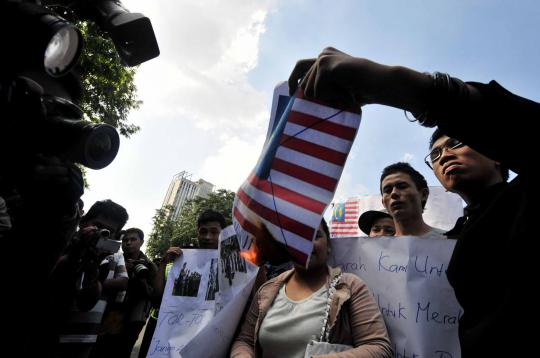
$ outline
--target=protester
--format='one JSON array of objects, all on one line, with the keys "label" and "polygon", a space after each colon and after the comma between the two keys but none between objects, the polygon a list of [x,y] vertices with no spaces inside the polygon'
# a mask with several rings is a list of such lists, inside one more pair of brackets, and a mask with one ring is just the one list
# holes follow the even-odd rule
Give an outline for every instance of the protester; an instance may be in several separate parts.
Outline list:
[{"label": "protester", "polygon": [[[466,83],[442,73],[426,74],[404,67],[382,65],[365,59],[353,57],[328,47],[315,59],[299,61],[289,80],[291,92],[295,91],[299,82],[307,97],[330,101],[338,100],[362,104],[375,103],[393,106],[412,112],[419,124],[430,127],[437,126],[439,130],[433,137],[428,162],[445,188],[460,195],[467,202],[466,214],[448,234],[458,239],[446,274],[464,311],[459,321],[459,338],[463,357],[496,356],[535,356],[536,350],[534,343],[535,329],[529,329],[532,316],[520,311],[520,307],[532,307],[531,297],[526,288],[538,279],[533,266],[537,250],[530,250],[531,240],[536,237],[536,220],[539,214],[532,185],[533,157],[535,151],[530,148],[537,134],[531,127],[540,114],[540,104],[512,94],[493,80],[488,84],[473,82]],[[507,173],[506,167],[519,174],[510,183],[506,183]],[[498,268],[496,274],[490,270]]]},{"label": "protester", "polygon": [[395,236],[395,227],[393,219],[391,215],[390,215],[385,211],[370,210],[365,212],[359,217],[358,222],[360,229],[370,237],[389,236]]},{"label": "protester", "polygon": [[217,249],[219,241],[219,235],[226,225],[225,219],[222,214],[214,210],[208,209],[200,214],[197,221],[198,236],[199,248],[206,249]]},{"label": "protester", "polygon": [[445,238],[441,229],[433,228],[424,222],[422,215],[429,195],[429,190],[426,179],[408,163],[398,162],[384,168],[380,180],[380,187],[382,198],[382,203],[393,218],[395,226],[395,236],[415,236],[421,238]]},{"label": "protester", "polygon": [[338,277],[337,285],[329,303],[328,325],[331,329],[329,339],[331,343],[352,345],[350,350],[333,356],[376,357],[392,357],[392,351],[384,322],[377,306],[366,285],[355,275],[344,273],[338,268],[331,268],[326,265],[329,251],[329,231],[326,223],[323,219],[315,237],[313,250],[308,270],[298,265],[262,285],[258,291],[232,347],[230,357],[304,357],[307,345],[314,336],[320,335],[327,306],[330,282]]}]

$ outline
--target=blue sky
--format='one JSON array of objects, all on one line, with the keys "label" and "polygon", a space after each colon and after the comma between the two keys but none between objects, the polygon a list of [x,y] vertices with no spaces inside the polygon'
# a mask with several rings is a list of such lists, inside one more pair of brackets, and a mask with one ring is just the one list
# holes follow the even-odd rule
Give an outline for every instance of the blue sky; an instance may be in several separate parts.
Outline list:
[{"label": "blue sky", "polygon": [[[536,1],[453,1],[447,0],[409,1],[322,1],[294,0],[283,1],[211,0],[155,0],[151,2],[139,0],[125,0],[124,4],[133,12],[142,12],[152,20],[161,51],[160,57],[140,66],[136,80],[143,106],[130,115],[130,120],[142,127],[142,131],[128,140],[122,140],[119,156],[109,167],[89,174],[91,188],[83,197],[88,208],[95,200],[110,198],[125,206],[131,217],[128,226],[138,226],[149,234],[152,214],[160,206],[172,176],[183,170],[191,171],[195,179],[202,177],[220,187],[235,190],[253,167],[260,152],[266,130],[273,88],[278,81],[286,79],[298,59],[316,56],[325,46],[332,46],[350,54],[387,64],[403,65],[423,71],[443,71],[462,79],[484,82],[494,79],[513,92],[532,99],[540,100],[540,47],[537,42],[540,31],[540,3]],[[431,130],[406,121],[402,111],[382,106],[364,106],[363,120],[337,192],[338,197],[377,193],[380,173],[385,166],[397,161],[407,160],[424,174],[430,185],[439,184],[423,162]]]}]

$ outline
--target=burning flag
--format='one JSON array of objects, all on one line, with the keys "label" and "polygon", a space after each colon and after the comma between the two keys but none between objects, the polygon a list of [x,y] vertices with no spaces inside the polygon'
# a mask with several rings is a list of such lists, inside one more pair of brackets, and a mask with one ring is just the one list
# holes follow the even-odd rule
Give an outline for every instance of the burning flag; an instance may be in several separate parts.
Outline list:
[{"label": "burning flag", "polygon": [[359,113],[334,108],[304,98],[301,92],[292,97],[288,96],[288,85],[284,83],[277,86],[274,92],[271,118],[266,142],[257,165],[237,192],[233,208],[233,222],[244,251],[253,251],[256,256],[257,240],[263,240],[270,235],[285,247],[294,261],[307,267],[313,246],[312,241],[320,224],[324,212],[332,199],[359,125],[361,117]]}]

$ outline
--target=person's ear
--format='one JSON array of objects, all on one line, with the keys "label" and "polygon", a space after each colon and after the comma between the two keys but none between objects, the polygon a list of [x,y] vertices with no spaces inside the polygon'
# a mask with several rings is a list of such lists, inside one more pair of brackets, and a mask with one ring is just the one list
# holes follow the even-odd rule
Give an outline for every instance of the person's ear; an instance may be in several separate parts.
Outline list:
[{"label": "person's ear", "polygon": [[421,191],[421,200],[423,208],[424,209],[428,199],[429,195],[429,189],[427,188],[423,188]]}]

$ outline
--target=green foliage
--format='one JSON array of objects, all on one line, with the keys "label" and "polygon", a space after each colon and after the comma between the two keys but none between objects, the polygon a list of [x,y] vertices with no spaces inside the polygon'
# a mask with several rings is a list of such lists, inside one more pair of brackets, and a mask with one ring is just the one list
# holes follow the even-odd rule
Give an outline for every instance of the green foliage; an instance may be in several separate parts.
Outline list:
[{"label": "green foliage", "polygon": [[153,228],[151,234],[149,235],[146,252],[151,258],[161,257],[165,251],[169,248],[176,230],[176,221],[173,220],[170,213],[172,213],[173,207],[169,206],[168,207],[157,209],[153,219]]},{"label": "green foliage", "polygon": [[107,123],[118,129],[121,134],[128,138],[141,128],[128,122],[128,115],[131,110],[139,108],[142,102],[137,99],[137,89],[134,82],[135,69],[123,66],[111,40],[93,23],[83,21],[76,24],[83,34],[85,41],[85,47],[79,62],[79,67],[83,88],[83,96],[81,106],[88,120],[98,123]]},{"label": "green foliage", "polygon": [[197,248],[197,220],[200,214],[207,209],[211,209],[219,212],[225,217],[227,226],[232,223],[232,206],[235,193],[224,189],[221,189],[216,192],[210,193],[206,198],[198,197],[186,202],[178,219],[174,220],[171,216],[173,208],[169,207],[156,210],[156,213],[153,219],[153,228],[148,241],[146,252],[149,257],[154,258],[161,257],[170,246],[188,247],[192,246]]}]

